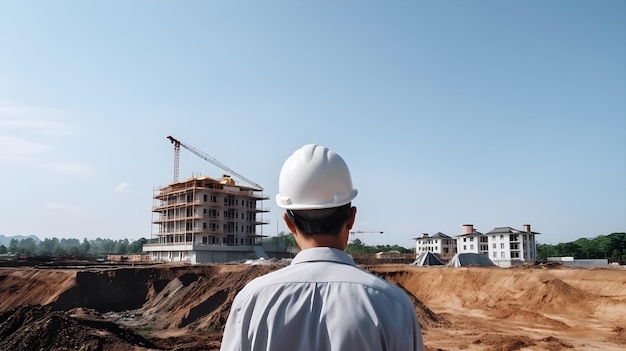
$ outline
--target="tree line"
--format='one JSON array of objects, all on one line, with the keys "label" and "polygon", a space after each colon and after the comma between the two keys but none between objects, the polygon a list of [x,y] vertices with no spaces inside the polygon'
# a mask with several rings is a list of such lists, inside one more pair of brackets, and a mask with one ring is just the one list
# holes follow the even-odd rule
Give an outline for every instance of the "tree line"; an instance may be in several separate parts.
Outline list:
[{"label": "tree line", "polygon": [[78,239],[61,239],[54,237],[37,242],[32,238],[28,238],[19,240],[15,239],[11,239],[7,248],[5,245],[0,245],[0,254],[8,254],[38,256],[53,256],[62,257],[71,256],[75,257],[82,256],[84,257],[89,256],[102,257],[108,255],[142,254],[143,246],[148,239],[142,238],[130,242],[128,239],[115,240],[98,238],[94,240],[89,240],[85,238],[82,242]]},{"label": "tree line", "polygon": [[[612,261],[626,261],[626,233],[619,232],[606,235],[601,235],[594,238],[581,238],[571,242],[561,243],[555,245],[549,244],[537,244],[537,258],[560,257],[568,257],[596,259],[601,258],[606,258]],[[409,249],[396,245],[383,245],[369,246],[357,238],[351,241],[347,246],[345,251],[349,254],[353,255],[366,254],[373,254],[380,252],[397,251],[401,253],[415,253],[414,247]],[[263,243],[272,244],[279,243],[288,247],[298,247],[292,233],[288,233],[280,232],[278,236],[266,239]]]},{"label": "tree line", "polygon": [[[127,239],[115,240],[98,238],[94,240],[64,239],[53,237],[37,242],[32,238],[18,240],[12,238],[8,247],[0,244],[0,254],[27,254],[33,256],[45,255],[54,256],[96,256],[138,254],[142,253],[143,246],[148,240],[144,238],[132,241]],[[572,256],[576,258],[606,258],[612,261],[626,261],[626,233],[620,232],[607,235],[601,235],[594,238],[581,238],[571,242],[555,244],[537,244],[537,258]],[[401,253],[409,253],[414,252],[414,248],[409,249],[396,245],[383,245],[369,246],[364,244],[358,237],[347,244],[346,252],[352,255],[365,254],[373,254],[380,252],[397,251]],[[270,245],[278,243],[287,248],[296,248],[297,244],[292,233],[280,232],[278,236],[265,239],[264,243]]]},{"label": "tree line", "polygon": [[572,257],[584,259],[602,259],[606,258],[612,261],[626,261],[626,233],[621,232],[619,233],[612,233],[608,235],[600,235],[594,238],[581,238],[571,242],[561,243],[555,245],[547,244],[537,244],[537,255],[539,258],[558,257]]},{"label": "tree line", "polygon": [[[413,248],[409,249],[396,245],[381,245],[369,246],[364,244],[360,239],[356,238],[347,244],[345,251],[351,255],[374,254],[380,252],[397,251],[401,253],[410,253],[415,252]],[[286,247],[288,249],[297,247],[297,244],[292,233],[286,233],[281,231],[277,236],[267,238],[263,240],[264,244],[269,246],[274,245],[278,245]]]}]

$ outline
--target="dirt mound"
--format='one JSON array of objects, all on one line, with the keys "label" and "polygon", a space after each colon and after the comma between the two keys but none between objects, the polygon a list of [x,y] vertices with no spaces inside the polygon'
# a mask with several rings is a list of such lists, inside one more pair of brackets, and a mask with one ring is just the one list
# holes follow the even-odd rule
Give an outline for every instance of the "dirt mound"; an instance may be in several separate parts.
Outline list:
[{"label": "dirt mound", "polygon": [[528,289],[520,296],[519,300],[523,302],[524,308],[549,312],[555,311],[559,311],[565,308],[574,309],[583,317],[592,311],[591,304],[597,296],[574,287],[564,282],[558,278],[550,278],[552,279],[543,280],[541,285],[532,289]]},{"label": "dirt mound", "polygon": [[521,325],[527,325],[540,326],[543,328],[552,328],[558,330],[562,330],[570,328],[569,324],[548,317],[540,313],[534,311],[522,310],[518,308],[502,308],[494,311],[492,315],[496,318],[504,320],[510,324],[517,323]]},{"label": "dirt mound", "polygon": [[610,332],[615,333],[608,338],[613,341],[622,345],[626,345],[626,329],[622,327],[618,326],[613,328]]},{"label": "dirt mound", "polygon": [[144,305],[141,310],[144,321],[157,328],[188,328],[194,330],[222,331],[229,313],[230,307],[238,291],[242,289],[244,285],[254,278],[280,268],[280,266],[270,265],[243,265],[236,269],[231,269],[223,271],[213,271],[211,275],[205,274],[190,273],[176,279],[171,280],[166,286]]},{"label": "dirt mound", "polygon": [[482,335],[477,339],[473,341],[473,344],[480,344],[488,346],[489,350],[500,351],[515,351],[520,350],[536,344],[531,338],[523,336],[518,336],[514,337],[501,335]]},{"label": "dirt mound", "polygon": [[[0,350],[157,350],[186,351],[219,350],[221,333],[235,295],[251,279],[282,267],[276,263],[271,265],[158,265],[146,267],[72,270],[0,268]],[[406,265],[378,265],[365,268],[402,288],[411,297],[423,329],[427,350],[466,350],[557,351],[570,349],[585,350],[623,351],[626,340],[626,269],[530,269],[418,267]]]},{"label": "dirt mound", "polygon": [[402,272],[395,271],[382,273],[376,271],[376,269],[372,267],[368,267],[368,270],[397,285],[407,294],[413,303],[415,309],[418,316],[418,318],[422,331],[432,327],[445,327],[450,325],[449,321],[444,317],[434,312],[421,301],[409,290],[404,287],[401,282],[396,279],[398,276],[402,276]]},{"label": "dirt mound", "polygon": [[26,268],[22,269],[12,268],[10,269],[3,269],[0,273],[0,311],[23,305],[46,305],[58,299],[60,295],[69,289],[75,284],[76,276],[76,271],[65,271],[57,270],[51,271]]},{"label": "dirt mound", "polygon": [[97,314],[67,311],[54,311],[51,306],[34,306],[26,305],[4,312],[0,314],[0,349],[17,351],[50,350],[67,350],[72,349],[85,351],[90,350],[140,350],[157,349],[157,346],[150,341],[130,330],[119,325],[102,319]]},{"label": "dirt mound", "polygon": [[484,334],[472,342],[473,345],[480,345],[486,347],[487,350],[502,351],[535,350],[536,349],[551,351],[569,350],[575,348],[571,345],[563,342],[557,338],[553,337],[548,337],[536,340],[526,336],[518,336],[502,335]]}]

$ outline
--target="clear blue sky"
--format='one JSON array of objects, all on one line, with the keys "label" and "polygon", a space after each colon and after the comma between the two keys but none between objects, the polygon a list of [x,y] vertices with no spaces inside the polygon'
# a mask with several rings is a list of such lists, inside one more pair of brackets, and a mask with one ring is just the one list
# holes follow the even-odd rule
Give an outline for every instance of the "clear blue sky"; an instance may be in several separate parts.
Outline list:
[{"label": "clear blue sky", "polygon": [[[267,235],[286,230],[274,201],[281,163],[297,148],[306,143],[324,144],[342,155],[353,171],[358,215],[355,230],[384,231],[384,235],[360,234],[366,244],[396,244],[410,248],[421,232],[459,235],[465,223],[485,233],[500,225],[520,229],[527,223],[540,233],[540,243],[558,243],[626,230],[626,2],[621,0],[585,1],[82,1],[0,1],[0,150],[1,234],[113,239],[151,237],[152,190],[173,180],[173,147],[166,138],[169,134],[213,156],[265,188],[270,224],[262,230]],[[183,149],[181,153],[181,179],[197,174],[219,177],[223,171]]]}]

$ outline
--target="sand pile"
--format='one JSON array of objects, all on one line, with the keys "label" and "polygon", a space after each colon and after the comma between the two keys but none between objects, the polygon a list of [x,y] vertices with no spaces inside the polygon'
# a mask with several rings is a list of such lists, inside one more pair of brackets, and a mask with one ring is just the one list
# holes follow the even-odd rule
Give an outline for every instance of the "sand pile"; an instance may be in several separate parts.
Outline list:
[{"label": "sand pile", "polygon": [[[190,351],[219,349],[223,328],[235,295],[249,280],[283,266],[277,262],[269,265],[162,265],[146,267],[80,270],[0,269],[0,350],[164,350]],[[381,265],[364,267],[403,288],[412,299],[422,327],[427,350],[460,350],[553,351],[574,349],[611,351],[624,350],[626,345],[626,269],[586,269],[555,267],[527,268],[482,268],[418,267],[406,265]]]},{"label": "sand pile", "polygon": [[87,313],[83,310],[78,309],[73,311],[54,311],[51,306],[39,306],[25,305],[0,313],[0,350],[7,350],[120,350],[139,350],[158,349],[156,345],[133,331],[118,324],[105,320],[95,312]]}]

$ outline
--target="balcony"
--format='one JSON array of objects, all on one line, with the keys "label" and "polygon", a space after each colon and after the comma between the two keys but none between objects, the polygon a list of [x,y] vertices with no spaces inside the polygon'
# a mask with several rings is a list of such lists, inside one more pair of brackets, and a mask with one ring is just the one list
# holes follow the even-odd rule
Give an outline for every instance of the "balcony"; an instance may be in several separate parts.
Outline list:
[{"label": "balcony", "polygon": [[143,245],[143,251],[148,252],[171,251],[234,251],[245,252],[254,251],[254,246],[256,246],[260,243],[253,245],[218,244],[211,244],[188,242],[176,242],[172,243],[148,243]]},{"label": "balcony", "polygon": [[197,215],[185,216],[161,216],[158,218],[153,220],[153,223],[157,224],[160,223],[169,222],[180,221],[184,221],[196,219],[207,218],[200,215],[195,214]]},{"label": "balcony", "polygon": [[163,201],[162,200],[160,204],[154,206],[153,211],[154,212],[155,212],[166,209],[179,207],[183,207],[195,205],[199,205],[200,204],[200,200],[196,200],[194,201]]}]

